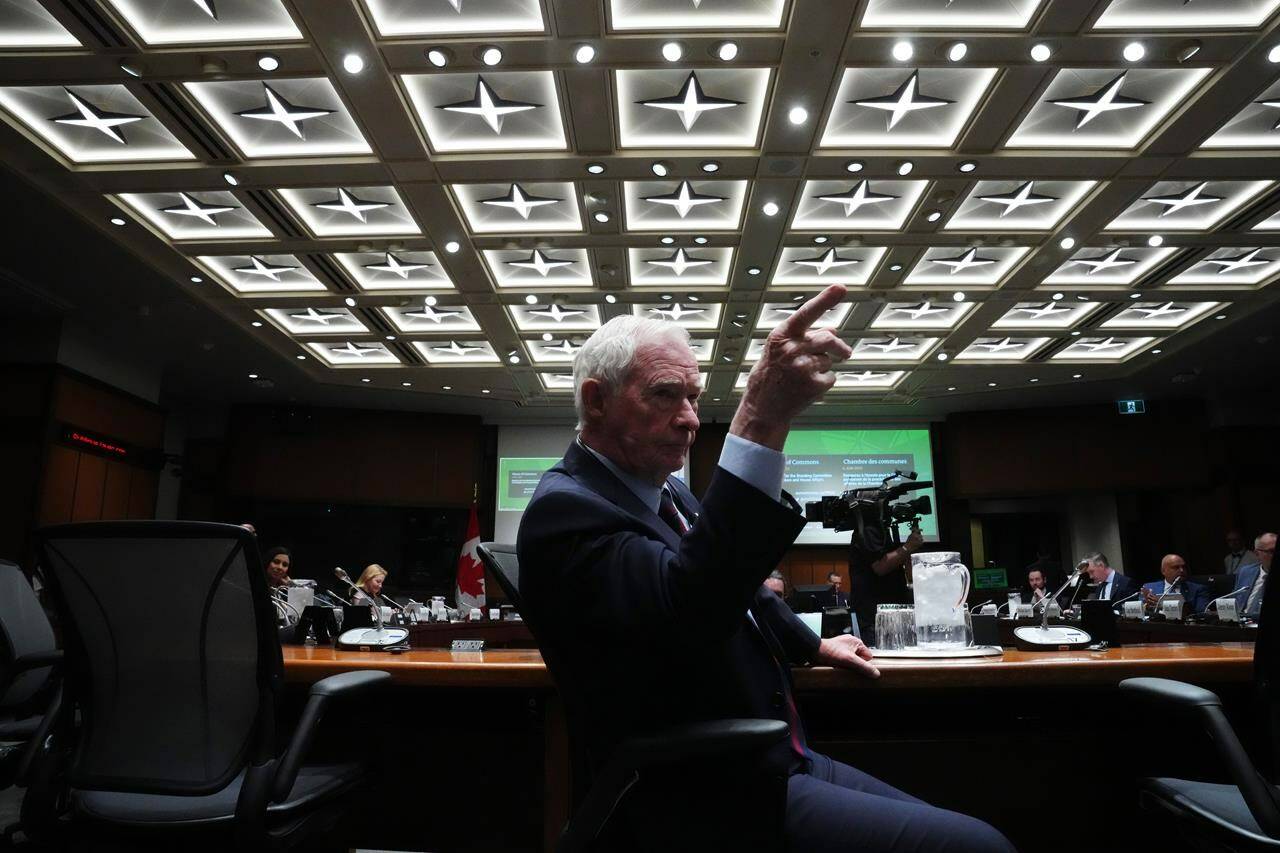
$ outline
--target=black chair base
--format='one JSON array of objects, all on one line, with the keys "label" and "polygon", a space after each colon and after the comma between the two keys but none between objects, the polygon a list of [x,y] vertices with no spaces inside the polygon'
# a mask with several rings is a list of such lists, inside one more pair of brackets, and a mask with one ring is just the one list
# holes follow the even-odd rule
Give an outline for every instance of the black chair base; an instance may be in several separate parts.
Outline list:
[{"label": "black chair base", "polygon": [[1231,851],[1280,851],[1280,839],[1270,838],[1263,833],[1236,785],[1169,778],[1149,778],[1144,780],[1139,800],[1144,809],[1176,819],[1183,832],[1191,832],[1197,836],[1197,849]]}]

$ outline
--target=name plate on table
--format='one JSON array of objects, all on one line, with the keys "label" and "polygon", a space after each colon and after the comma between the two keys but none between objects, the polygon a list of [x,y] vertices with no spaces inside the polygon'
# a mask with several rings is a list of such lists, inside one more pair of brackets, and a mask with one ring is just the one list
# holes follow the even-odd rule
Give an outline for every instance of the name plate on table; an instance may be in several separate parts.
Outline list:
[{"label": "name plate on table", "polygon": [[1216,600],[1215,607],[1220,622],[1238,623],[1240,620],[1237,608],[1237,603],[1235,597],[1224,597]]},{"label": "name plate on table", "polygon": [[1144,603],[1140,601],[1126,601],[1123,605],[1123,614],[1126,619],[1141,620],[1144,614]]},{"label": "name plate on table", "polygon": [[1030,604],[1023,604],[1021,603],[1016,606],[1016,618],[1021,619],[1028,619],[1033,618],[1034,612],[1034,605]]},{"label": "name plate on table", "polygon": [[451,651],[456,652],[479,652],[484,650],[484,640],[480,639],[456,639],[451,642]]},{"label": "name plate on table", "polygon": [[1175,597],[1173,598],[1168,598],[1161,603],[1161,612],[1167,620],[1181,621],[1183,609],[1184,600],[1180,598]]}]

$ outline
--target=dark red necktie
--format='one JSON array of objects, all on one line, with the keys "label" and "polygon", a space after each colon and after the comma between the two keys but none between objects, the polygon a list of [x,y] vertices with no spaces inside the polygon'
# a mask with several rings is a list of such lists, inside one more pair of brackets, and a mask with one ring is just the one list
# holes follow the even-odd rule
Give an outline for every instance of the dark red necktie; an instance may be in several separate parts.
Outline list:
[{"label": "dark red necktie", "polygon": [[689,529],[676,507],[669,488],[664,486],[661,492],[658,513],[660,518],[672,528],[678,535],[683,536]]}]

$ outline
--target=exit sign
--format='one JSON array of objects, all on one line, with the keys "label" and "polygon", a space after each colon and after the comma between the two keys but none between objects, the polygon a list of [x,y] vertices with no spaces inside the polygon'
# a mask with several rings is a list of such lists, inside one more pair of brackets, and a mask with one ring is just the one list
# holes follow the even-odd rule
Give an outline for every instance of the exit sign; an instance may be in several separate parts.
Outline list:
[{"label": "exit sign", "polygon": [[1125,415],[1144,414],[1146,410],[1145,407],[1145,401],[1141,400],[1119,400],[1117,403],[1119,413]]}]

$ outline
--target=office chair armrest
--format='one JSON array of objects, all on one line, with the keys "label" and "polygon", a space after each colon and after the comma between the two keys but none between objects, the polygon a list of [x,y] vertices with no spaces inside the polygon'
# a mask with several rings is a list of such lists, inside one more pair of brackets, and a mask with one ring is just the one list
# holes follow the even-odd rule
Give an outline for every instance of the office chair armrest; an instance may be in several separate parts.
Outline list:
[{"label": "office chair armrest", "polygon": [[59,649],[51,649],[45,651],[37,652],[19,656],[14,659],[9,670],[10,677],[24,672],[45,667],[57,667],[63,662],[63,651]]},{"label": "office chair armrest", "polygon": [[1257,770],[1223,711],[1221,700],[1213,692],[1197,686],[1168,679],[1150,678],[1131,678],[1120,682],[1120,688],[1144,697],[1174,704],[1198,712],[1205,730],[1233,783],[1237,786],[1251,813],[1265,833],[1273,837],[1280,837],[1280,804],[1273,788]]},{"label": "office chair armrest", "polygon": [[63,702],[63,688],[60,680],[55,686],[38,727],[27,743],[20,761],[15,779],[16,784],[23,787],[29,787],[31,780],[31,774],[36,762],[38,754],[43,750],[51,732],[62,712]]},{"label": "office chair armrest", "polygon": [[373,670],[347,672],[327,677],[313,684],[310,689],[308,699],[288,747],[277,766],[272,788],[272,802],[282,802],[287,798],[295,782],[303,761],[310,748],[320,722],[331,699],[355,694],[390,682],[391,676],[389,672]]},{"label": "office chair armrest", "polygon": [[589,848],[622,798],[638,778],[641,769],[690,759],[762,752],[789,736],[789,726],[782,721],[755,719],[727,719],[677,726],[652,734],[628,739],[622,742],[596,776],[586,797],[574,814],[557,847],[557,853],[578,853]]}]

